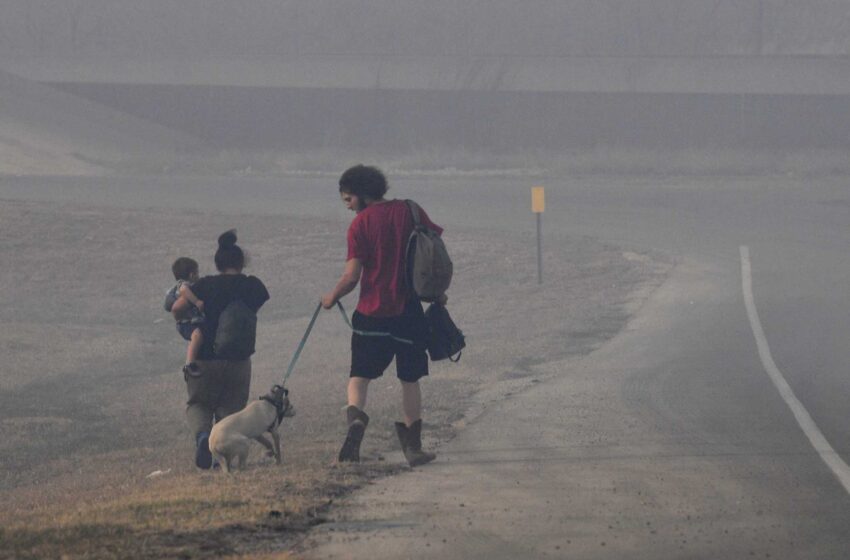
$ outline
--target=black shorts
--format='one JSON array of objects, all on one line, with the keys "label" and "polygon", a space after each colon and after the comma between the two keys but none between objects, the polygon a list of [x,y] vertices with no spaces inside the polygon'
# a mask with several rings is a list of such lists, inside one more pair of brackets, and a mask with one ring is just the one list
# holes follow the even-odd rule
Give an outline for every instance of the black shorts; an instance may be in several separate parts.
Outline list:
[{"label": "black shorts", "polygon": [[407,304],[402,315],[393,317],[371,317],[355,311],[352,318],[352,325],[356,331],[367,333],[386,333],[373,335],[353,333],[351,343],[352,355],[350,376],[374,379],[382,376],[394,357],[396,361],[396,372],[399,379],[406,382],[415,382],[428,374],[428,358],[425,347],[427,332],[427,325],[420,302],[413,300]]},{"label": "black shorts", "polygon": [[178,333],[187,341],[191,341],[192,333],[197,329],[201,328],[201,325],[199,324],[187,322],[177,322],[176,325]]}]

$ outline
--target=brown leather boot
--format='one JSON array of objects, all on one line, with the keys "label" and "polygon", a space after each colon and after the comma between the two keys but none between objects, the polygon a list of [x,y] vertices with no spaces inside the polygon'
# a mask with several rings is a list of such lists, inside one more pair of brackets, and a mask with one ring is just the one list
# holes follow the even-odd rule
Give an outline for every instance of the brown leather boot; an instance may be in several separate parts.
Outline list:
[{"label": "brown leather boot", "polygon": [[348,430],[346,438],[340,450],[338,457],[338,462],[360,462],[359,452],[361,443],[367,426],[369,422],[369,417],[365,412],[352,405],[346,408],[346,413],[348,425]]},{"label": "brown leather boot", "polygon": [[422,465],[432,461],[436,458],[436,453],[422,451],[421,436],[421,430],[422,422],[420,418],[409,427],[401,422],[395,422],[396,431],[405,457],[411,467]]}]

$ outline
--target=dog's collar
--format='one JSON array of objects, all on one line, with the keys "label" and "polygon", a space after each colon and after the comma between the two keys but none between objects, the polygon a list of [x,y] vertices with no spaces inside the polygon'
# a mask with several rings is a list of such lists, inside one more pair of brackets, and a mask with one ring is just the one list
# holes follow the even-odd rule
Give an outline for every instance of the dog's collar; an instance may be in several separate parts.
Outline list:
[{"label": "dog's collar", "polygon": [[280,425],[284,417],[288,407],[284,406],[283,401],[276,401],[267,395],[259,397],[259,400],[264,400],[268,402],[274,406],[276,410],[276,416],[275,420],[271,423],[267,431],[270,431]]},{"label": "dog's collar", "polygon": [[259,400],[264,400],[272,404],[275,408],[279,410],[283,408],[283,404],[282,400],[278,401],[275,400],[266,395],[259,397]]}]

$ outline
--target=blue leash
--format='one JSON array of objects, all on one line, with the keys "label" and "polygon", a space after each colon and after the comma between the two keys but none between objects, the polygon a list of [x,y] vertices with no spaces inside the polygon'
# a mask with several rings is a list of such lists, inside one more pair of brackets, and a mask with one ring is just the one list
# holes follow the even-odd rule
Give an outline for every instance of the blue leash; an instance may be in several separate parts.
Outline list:
[{"label": "blue leash", "polygon": [[321,308],[321,303],[319,303],[316,308],[311,319],[307,329],[303,336],[297,349],[291,360],[283,380],[282,386],[284,386],[287,380],[291,374],[298,359],[306,343],[308,337],[315,323]]},{"label": "blue leash", "polygon": [[[290,376],[312,330],[322,307],[320,302],[316,308],[312,316],[308,326],[301,340],[297,349],[290,362],[283,380],[283,387]],[[397,341],[408,344],[413,344],[412,340],[405,339],[394,336],[388,332],[366,331],[359,330],[354,328],[345,311],[341,303],[337,300],[337,305],[342,316],[347,326],[355,333],[364,336],[387,336]]]}]

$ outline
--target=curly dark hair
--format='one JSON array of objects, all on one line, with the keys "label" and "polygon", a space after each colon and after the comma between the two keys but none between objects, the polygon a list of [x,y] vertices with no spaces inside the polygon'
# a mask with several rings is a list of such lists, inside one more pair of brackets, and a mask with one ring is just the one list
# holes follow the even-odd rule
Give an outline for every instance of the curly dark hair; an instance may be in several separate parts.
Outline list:
[{"label": "curly dark hair", "polygon": [[384,196],[389,188],[385,177],[382,171],[376,167],[359,164],[346,170],[341,176],[339,180],[339,189],[340,193],[346,193],[354,195],[362,199],[379,200]]}]

